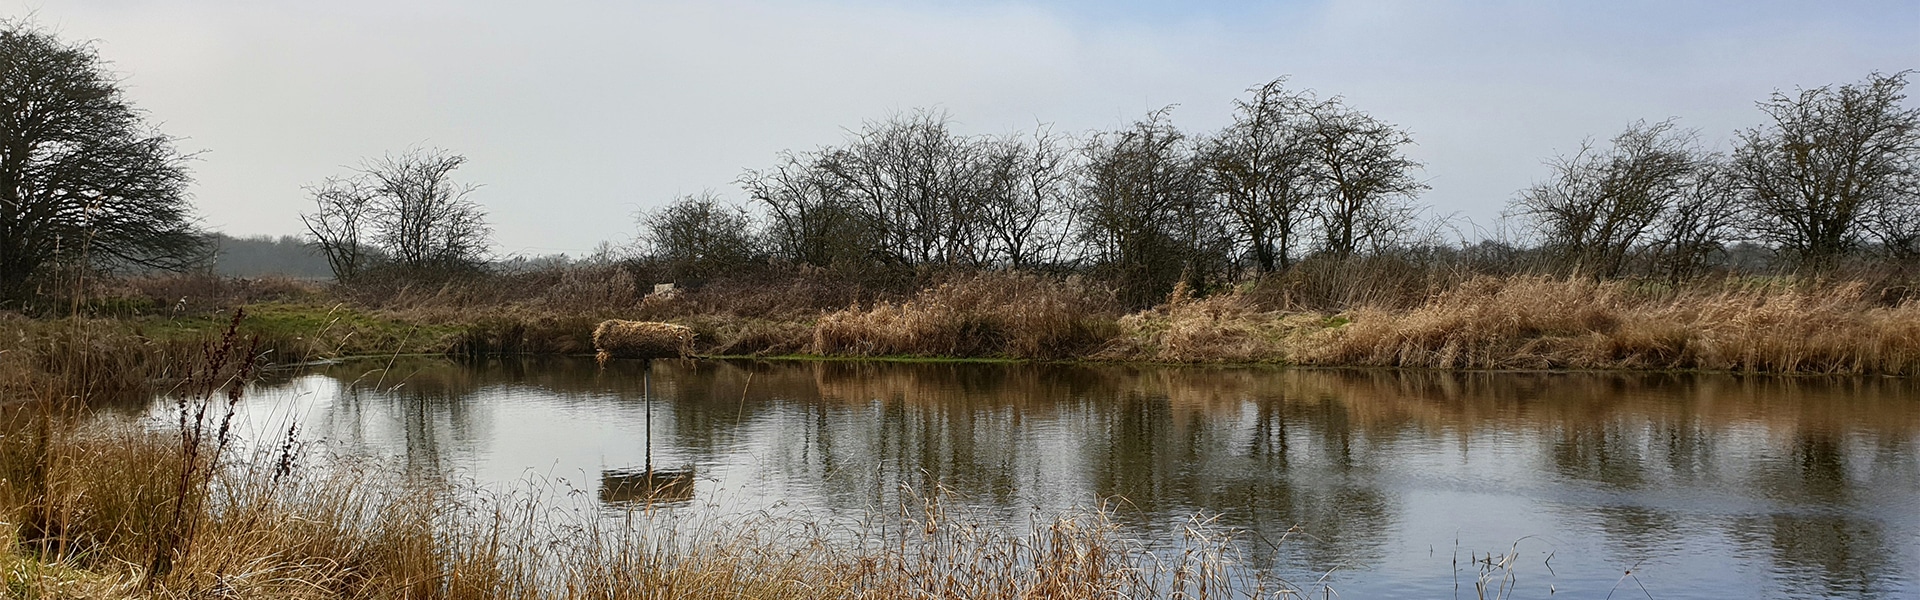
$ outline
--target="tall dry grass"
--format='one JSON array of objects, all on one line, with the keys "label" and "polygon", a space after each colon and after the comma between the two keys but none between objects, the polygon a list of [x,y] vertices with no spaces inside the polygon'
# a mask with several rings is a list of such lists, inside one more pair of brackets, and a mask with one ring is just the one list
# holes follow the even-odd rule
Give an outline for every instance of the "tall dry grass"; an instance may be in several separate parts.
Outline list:
[{"label": "tall dry grass", "polygon": [[[916,598],[939,597],[996,598],[1244,597],[1283,589],[1283,583],[1256,579],[1237,566],[1230,532],[1197,519],[1175,551],[1157,554],[1122,535],[1101,509],[1046,517],[1012,530],[991,519],[951,514],[937,494],[913,495],[893,513],[877,515],[859,529],[838,532],[819,524],[765,515],[722,522],[680,523],[667,513],[638,509],[613,517],[549,491],[503,491],[466,487],[373,462],[336,458],[284,468],[274,452],[223,459],[196,507],[194,534],[167,546],[170,509],[181,501],[174,478],[183,464],[173,433],[96,417],[54,424],[45,443],[15,447],[10,434],[3,452],[42,457],[46,492],[37,496],[11,472],[0,488],[0,513],[11,548],[0,555],[0,584],[17,598]],[[159,548],[177,557],[162,574],[150,569],[148,559]]]},{"label": "tall dry grass", "polygon": [[[768,273],[764,281],[715,280],[668,295],[641,294],[648,280],[620,265],[587,265],[534,273],[426,283],[385,282],[387,294],[335,290],[327,305],[300,305],[315,297],[246,305],[263,316],[252,325],[278,363],[366,353],[525,354],[592,354],[591,329],[603,319],[665,321],[693,328],[695,354],[949,357],[1489,369],[1617,369],[1920,375],[1914,296],[1893,280],[1723,279],[1680,283],[1519,275],[1488,276],[1381,258],[1368,261],[1307,260],[1292,272],[1201,297],[1179,290],[1162,305],[1130,313],[1118,309],[1112,292],[1082,280],[1027,273],[979,273],[957,276],[907,295],[880,293],[815,269]],[[16,371],[41,356],[39,372],[57,363],[80,370],[137,374],[128,380],[160,378],[168,360],[150,362],[126,348],[178,345],[177,321],[216,322],[207,315],[82,318],[84,327],[0,314],[0,372]],[[143,281],[148,289],[226,289],[197,279]],[[273,285],[231,285],[237,303],[250,297],[283,298]],[[104,303],[148,306],[153,297]],[[207,298],[188,305],[221,305]]]},{"label": "tall dry grass", "polygon": [[871,356],[900,355],[942,357],[1003,357],[1037,359],[1066,358],[1085,355],[1110,339],[1114,333],[1112,303],[1077,279],[1052,279],[1026,273],[988,273],[971,276],[925,289],[911,299],[898,303],[880,302],[865,308],[858,306],[820,316],[814,327],[810,352],[826,355]]},{"label": "tall dry grass", "polygon": [[1105,360],[1192,363],[1241,363],[1282,362],[1289,359],[1294,342],[1301,332],[1318,329],[1326,319],[1318,314],[1263,309],[1252,295],[1236,290],[1195,299],[1183,284],[1177,286],[1165,304],[1121,317],[1117,322],[1120,334],[1094,357]]},{"label": "tall dry grass", "polygon": [[1890,305],[1858,283],[1730,280],[1675,289],[1631,282],[1522,276],[1507,278],[1476,278],[1406,312],[1364,308],[1350,312],[1351,324],[1311,335],[1300,342],[1294,360],[1307,364],[1482,369],[1693,369],[1747,372],[1920,375],[1920,305],[1906,299]]},{"label": "tall dry grass", "polygon": [[118,320],[82,317],[45,320],[0,312],[0,405],[40,396],[63,398],[117,398],[147,393],[184,374],[176,370],[200,349],[193,340],[172,337],[143,335]]}]

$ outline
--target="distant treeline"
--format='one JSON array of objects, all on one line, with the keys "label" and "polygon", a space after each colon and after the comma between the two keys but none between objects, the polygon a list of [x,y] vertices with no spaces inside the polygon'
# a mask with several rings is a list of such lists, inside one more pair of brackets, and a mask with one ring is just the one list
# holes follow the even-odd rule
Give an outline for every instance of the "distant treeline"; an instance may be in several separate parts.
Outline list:
[{"label": "distant treeline", "polygon": [[1633,123],[1615,137],[1548,161],[1546,178],[1516,194],[1508,210],[1519,235],[1466,245],[1418,203],[1421,165],[1405,156],[1409,133],[1345,103],[1270,81],[1235,102],[1234,122],[1218,132],[1190,133],[1174,126],[1163,108],[1124,128],[1072,137],[1043,129],[1024,135],[970,136],[955,133],[946,114],[921,109],[863,125],[840,145],[780,154],[772,167],[748,171],[737,181],[751,204],[735,205],[710,192],[686,196],[641,217],[642,255],[679,277],[715,277],[772,264],[802,264],[860,274],[956,268],[1054,270],[1089,274],[1111,283],[1130,304],[1161,300],[1179,282],[1203,290],[1288,270],[1301,261],[1390,256],[1495,256],[1531,270],[1683,279],[1723,269],[1824,270],[1848,261],[1905,262],[1920,252],[1920,110],[1903,106],[1907,73],[1873,74],[1861,83],[1778,93],[1759,103],[1763,124],[1737,132],[1731,151],[1713,151],[1672,121]]},{"label": "distant treeline", "polygon": [[256,277],[274,275],[308,279],[330,278],[332,274],[325,260],[306,239],[298,236],[261,236],[235,237],[219,233],[209,234],[214,251],[210,267],[215,274],[232,277]]},{"label": "distant treeline", "polygon": [[[220,233],[211,233],[206,237],[215,252],[205,266],[214,274],[230,277],[284,276],[300,279],[331,279],[333,274],[323,254],[309,238],[302,236],[256,236],[236,237]],[[564,267],[581,261],[562,254],[534,256],[512,256],[487,263],[491,270],[503,273],[519,273]],[[585,261],[596,260],[588,256]]]}]

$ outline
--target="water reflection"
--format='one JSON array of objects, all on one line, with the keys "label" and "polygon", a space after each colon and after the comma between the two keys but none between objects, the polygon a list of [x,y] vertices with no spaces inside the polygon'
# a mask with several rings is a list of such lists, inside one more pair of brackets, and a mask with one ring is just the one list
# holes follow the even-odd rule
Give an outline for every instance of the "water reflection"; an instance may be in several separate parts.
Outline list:
[{"label": "water reflection", "polygon": [[609,507],[623,508],[635,506],[648,507],[690,502],[694,497],[695,470],[690,468],[670,470],[644,468],[639,470],[629,469],[602,469],[600,476],[598,500]]},{"label": "water reflection", "polygon": [[[262,385],[245,406],[260,424],[297,416],[307,432],[348,449],[392,454],[411,468],[508,481],[534,472],[599,479],[599,498],[614,505],[651,497],[697,512],[753,511],[781,507],[840,517],[895,505],[909,489],[945,489],[975,515],[1018,523],[1034,512],[1107,502],[1130,534],[1173,540],[1189,515],[1202,512],[1243,531],[1248,562],[1297,578],[1330,573],[1346,595],[1450,595],[1455,566],[1450,554],[1502,550],[1527,537],[1558,557],[1531,581],[1539,590],[1605,592],[1633,565],[1656,597],[1896,597],[1920,594],[1913,574],[1920,562],[1920,389],[1910,380],[1750,378],[1724,376],[1291,370],[1251,368],[676,361],[654,361],[651,414],[642,394],[642,363],[546,359],[461,365],[437,361],[334,365]],[[673,471],[627,471],[649,458]]]}]

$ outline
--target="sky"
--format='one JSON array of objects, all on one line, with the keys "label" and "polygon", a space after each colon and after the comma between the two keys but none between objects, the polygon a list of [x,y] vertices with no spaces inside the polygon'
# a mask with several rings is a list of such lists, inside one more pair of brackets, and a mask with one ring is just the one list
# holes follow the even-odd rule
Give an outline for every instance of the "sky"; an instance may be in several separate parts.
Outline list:
[{"label": "sky", "polygon": [[1499,216],[1517,191],[1545,175],[1544,161],[1641,120],[1678,119],[1708,146],[1725,150],[1737,130],[1761,124],[1756,102],[1777,91],[1861,81],[1870,73],[1920,69],[1920,1],[1790,1],[1319,0],[1248,2],[866,0],[649,2],[126,0],[16,2],[9,11],[71,40],[91,41],[150,120],[194,157],[192,195],[206,228],[240,236],[300,234],[299,214],[311,205],[302,187],[349,171],[365,159],[417,147],[440,147],[469,157],[458,178],[482,186],[472,195],[491,215],[498,256],[589,253],[600,241],[631,242],[637,213],[706,189],[745,203],[734,182],[745,169],[771,167],[778,152],[836,144],[863,122],[922,107],[947,110],[964,134],[1006,134],[1048,125],[1056,132],[1082,133],[1122,126],[1169,104],[1175,124],[1201,134],[1231,122],[1232,100],[1278,76],[1410,130],[1426,190],[1419,201],[1469,239],[1507,234]]}]

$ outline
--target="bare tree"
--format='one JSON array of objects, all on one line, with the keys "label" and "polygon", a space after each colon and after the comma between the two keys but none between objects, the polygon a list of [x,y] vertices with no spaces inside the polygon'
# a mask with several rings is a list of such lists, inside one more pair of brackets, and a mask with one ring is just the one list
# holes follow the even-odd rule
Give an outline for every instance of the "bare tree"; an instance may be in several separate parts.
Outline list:
[{"label": "bare tree", "polygon": [[1913,203],[1920,171],[1920,108],[1902,107],[1908,71],[1887,75],[1874,73],[1861,83],[1801,90],[1796,94],[1777,93],[1759,105],[1771,122],[1740,133],[1731,171],[1751,218],[1749,229],[1762,241],[1771,242],[1806,265],[1817,268],[1858,247],[1868,235],[1878,236],[1889,245],[1904,246],[1913,227]]},{"label": "bare tree", "polygon": [[1073,226],[1071,205],[1078,174],[1069,139],[1041,128],[1031,138],[1011,137],[990,141],[981,155],[986,181],[979,205],[974,212],[979,221],[973,229],[977,231],[988,263],[1023,268],[1059,261]]},{"label": "bare tree", "polygon": [[315,245],[321,251],[337,281],[356,279],[377,257],[378,250],[368,239],[374,204],[379,198],[377,190],[358,179],[332,177],[306,189],[316,205],[315,212],[302,214],[301,219]]},{"label": "bare tree", "polygon": [[933,265],[1026,267],[1060,257],[1071,223],[1070,203],[1077,174],[1067,140],[1042,129],[1030,138],[955,135],[944,112],[920,110],[864,125],[845,145],[802,154],[782,153],[778,167],[763,171],[749,171],[738,181],[753,199],[769,208],[771,240],[777,253],[802,262],[904,266]]},{"label": "bare tree", "polygon": [[882,248],[903,264],[981,264],[981,211],[991,183],[985,154],[991,145],[985,140],[956,136],[949,128],[950,119],[944,112],[918,110],[864,126],[846,147],[823,151],[816,156],[818,171],[831,179],[830,187],[844,195],[844,199],[885,241]]},{"label": "bare tree", "polygon": [[412,270],[447,271],[477,267],[484,261],[491,234],[482,208],[467,197],[477,186],[455,182],[451,174],[467,161],[464,156],[436,149],[424,149],[388,156],[371,164],[363,171],[384,201],[375,204],[375,217],[380,223],[375,237],[395,265]]},{"label": "bare tree", "polygon": [[1407,200],[1427,187],[1412,178],[1412,172],[1422,166],[1401,154],[1401,148],[1413,142],[1408,134],[1396,127],[1345,105],[1338,97],[1312,106],[1308,111],[1305,139],[1318,197],[1316,212],[1323,230],[1323,250],[1343,258],[1369,247],[1389,243],[1409,226],[1415,215]]},{"label": "bare tree", "polygon": [[1722,251],[1726,245],[1737,236],[1741,217],[1738,193],[1722,157],[1704,156],[1696,160],[1696,166],[1655,229],[1654,256],[1657,268],[1670,280],[1678,281],[1697,275],[1708,263],[1710,257]]},{"label": "bare tree", "polygon": [[316,205],[315,212],[301,215],[315,244],[327,253],[337,278],[344,280],[364,274],[376,258],[379,266],[398,269],[410,274],[453,274],[478,269],[485,261],[491,234],[483,209],[468,197],[476,186],[455,182],[451,174],[466,162],[464,156],[437,149],[417,149],[366,163],[355,175],[347,178],[333,178],[308,189]]},{"label": "bare tree", "polygon": [[183,163],[187,158],[175,150],[171,139],[152,130],[126,98],[95,52],[87,45],[66,43],[25,23],[0,21],[0,297],[24,299],[34,278],[55,263],[120,264],[162,269],[178,269],[201,263],[211,249],[195,226],[185,190],[189,177]]},{"label": "bare tree", "polygon": [[1890,258],[1901,260],[1920,258],[1920,186],[1909,185],[1908,191],[1891,195],[1880,204],[1879,210],[1873,211],[1866,227],[1874,236],[1881,250]]},{"label": "bare tree", "polygon": [[677,272],[695,276],[706,276],[743,266],[753,261],[760,250],[754,224],[749,214],[739,207],[729,205],[710,191],[685,196],[658,210],[643,213],[640,218],[642,241],[649,255],[670,263]]},{"label": "bare tree", "polygon": [[1254,261],[1254,267],[1261,273],[1287,269],[1301,228],[1310,220],[1315,196],[1313,166],[1307,143],[1308,110],[1315,104],[1308,93],[1288,91],[1283,77],[1249,90],[1253,98],[1235,101],[1235,122],[1204,143],[1201,158],[1211,190],[1219,196]]},{"label": "bare tree", "polygon": [[860,267],[882,254],[883,236],[872,228],[873,219],[864,218],[857,207],[850,206],[833,178],[818,167],[817,157],[810,154],[781,153],[777,166],[769,169],[745,172],[737,182],[752,200],[766,206],[768,217],[767,242],[775,255],[793,262],[818,266]]},{"label": "bare tree", "polygon": [[1197,166],[1187,137],[1167,120],[1171,107],[1154,112],[1128,129],[1096,135],[1086,148],[1087,175],[1079,210],[1080,237],[1099,268],[1119,284],[1123,301],[1144,306],[1162,299],[1183,278],[1198,284],[1216,270],[1218,243],[1225,236],[1210,218],[1213,214],[1202,173]]},{"label": "bare tree", "polygon": [[1695,187],[1692,178],[1700,166],[1694,133],[1677,129],[1672,120],[1648,124],[1642,120],[1612,139],[1609,147],[1600,150],[1588,141],[1572,157],[1561,157],[1549,163],[1554,176],[1523,191],[1514,204],[1519,214],[1528,217],[1544,246],[1574,268],[1600,276],[1616,276],[1626,267],[1630,255],[1650,243],[1657,227],[1668,216],[1681,216],[1680,220],[1666,223],[1684,230],[1667,232],[1685,237],[1688,230],[1707,223],[1711,215],[1670,215],[1688,192],[1706,193],[1711,187]]}]

